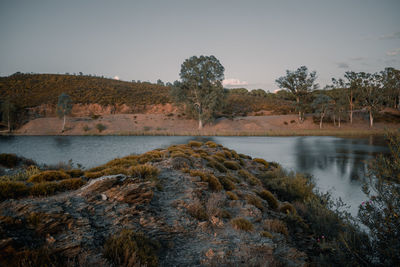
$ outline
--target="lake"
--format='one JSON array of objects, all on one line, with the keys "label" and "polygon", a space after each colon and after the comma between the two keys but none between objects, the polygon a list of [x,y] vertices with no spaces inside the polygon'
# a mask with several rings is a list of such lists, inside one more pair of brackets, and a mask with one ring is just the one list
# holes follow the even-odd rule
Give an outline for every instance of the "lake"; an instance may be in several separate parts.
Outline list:
[{"label": "lake", "polygon": [[381,137],[359,138],[317,137],[313,136],[307,137],[209,137],[205,138],[182,136],[9,136],[0,136],[0,153],[14,153],[32,159],[41,164],[54,164],[72,159],[74,163],[82,164],[86,168],[97,166],[117,157],[121,157],[131,154],[139,154],[157,148],[167,147],[173,144],[182,144],[194,139],[203,141],[210,140],[223,145],[238,152],[280,163],[284,167],[290,170],[312,174],[318,187],[323,192],[330,191],[335,198],[340,197],[350,205],[350,211],[353,215],[357,215],[358,205],[366,199],[361,190],[367,168],[365,163],[380,153],[387,153],[388,149]]}]

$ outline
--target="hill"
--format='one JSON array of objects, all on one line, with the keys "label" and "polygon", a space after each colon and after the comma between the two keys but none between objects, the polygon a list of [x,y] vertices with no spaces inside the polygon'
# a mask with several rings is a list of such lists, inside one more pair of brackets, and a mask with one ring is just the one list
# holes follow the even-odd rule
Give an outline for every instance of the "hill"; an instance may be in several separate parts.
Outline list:
[{"label": "hill", "polygon": [[127,104],[128,106],[154,104],[162,104],[170,102],[169,93],[169,87],[161,85],[144,82],[129,82],[94,76],[53,74],[27,74],[17,73],[7,77],[0,77],[0,98],[3,99],[9,97],[14,104],[21,108],[34,107],[43,104],[56,104],[58,100],[58,96],[63,92],[69,95],[74,103],[80,103],[85,104],[96,103],[102,105]]},{"label": "hill", "polygon": [[329,210],[330,200],[313,193],[313,185],[305,175],[286,173],[278,164],[252,158],[211,142],[203,143],[192,141],[185,145],[178,145],[113,160],[105,164],[85,171],[63,169],[57,170],[40,170],[33,166],[21,174],[0,178],[0,265],[11,266],[223,266],[327,266],[359,265],[359,250],[364,249],[366,237],[344,222],[341,214]]}]

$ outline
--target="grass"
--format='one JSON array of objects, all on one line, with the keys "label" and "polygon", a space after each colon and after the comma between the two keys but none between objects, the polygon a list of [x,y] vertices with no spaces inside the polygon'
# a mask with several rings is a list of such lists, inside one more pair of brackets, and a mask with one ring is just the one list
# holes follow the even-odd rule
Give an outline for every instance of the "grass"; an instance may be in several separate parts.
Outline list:
[{"label": "grass", "polygon": [[219,176],[218,178],[220,183],[222,184],[223,188],[227,191],[233,190],[237,187],[235,185],[228,177],[224,176]]},{"label": "grass", "polygon": [[149,180],[156,179],[159,173],[159,169],[151,165],[147,164],[143,164],[143,165],[132,166],[128,171],[128,174],[145,180]]},{"label": "grass", "polygon": [[252,231],[254,228],[252,223],[246,219],[242,218],[236,218],[232,220],[231,219],[231,223],[235,229],[239,230],[248,231]]},{"label": "grass", "polygon": [[255,158],[252,160],[258,163],[262,164],[266,167],[264,168],[268,168],[269,164],[266,160],[259,158]]},{"label": "grass", "polygon": [[283,213],[289,214],[289,213],[291,214],[295,214],[296,212],[296,210],[292,204],[288,203],[284,203],[279,207],[279,211],[281,211]]},{"label": "grass", "polygon": [[195,201],[195,202],[188,205],[187,210],[190,215],[195,218],[201,221],[209,220],[208,219],[208,215],[204,207],[199,201]]},{"label": "grass", "polygon": [[251,185],[255,186],[256,185],[261,185],[261,181],[258,179],[253,175],[249,172],[243,169],[242,169],[237,173],[243,178]]},{"label": "grass", "polygon": [[158,266],[158,259],[157,252],[160,247],[159,243],[151,240],[146,237],[143,233],[136,233],[132,230],[128,230],[124,229],[120,233],[110,236],[105,243],[103,253],[104,257],[110,261],[116,266],[146,266],[153,267]]}]

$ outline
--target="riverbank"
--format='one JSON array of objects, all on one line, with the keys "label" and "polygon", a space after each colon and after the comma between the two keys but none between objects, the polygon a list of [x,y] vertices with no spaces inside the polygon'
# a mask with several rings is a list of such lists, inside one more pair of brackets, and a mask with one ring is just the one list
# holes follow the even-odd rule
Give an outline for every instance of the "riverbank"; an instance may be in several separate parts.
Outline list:
[{"label": "riverbank", "polygon": [[192,136],[344,136],[360,136],[383,135],[387,129],[398,129],[400,124],[396,123],[376,123],[373,128],[368,127],[368,122],[360,118],[356,119],[353,124],[343,123],[340,128],[331,124],[324,124],[323,128],[319,130],[319,125],[313,123],[312,116],[308,116],[303,123],[297,123],[297,115],[284,115],[252,116],[231,118],[221,118],[212,123],[206,124],[201,131],[197,129],[197,121],[183,118],[172,114],[117,114],[113,115],[105,115],[95,119],[88,117],[71,117],[67,119],[66,130],[61,133],[62,125],[62,120],[56,117],[49,117],[33,119],[12,134],[17,135],[127,135]]}]

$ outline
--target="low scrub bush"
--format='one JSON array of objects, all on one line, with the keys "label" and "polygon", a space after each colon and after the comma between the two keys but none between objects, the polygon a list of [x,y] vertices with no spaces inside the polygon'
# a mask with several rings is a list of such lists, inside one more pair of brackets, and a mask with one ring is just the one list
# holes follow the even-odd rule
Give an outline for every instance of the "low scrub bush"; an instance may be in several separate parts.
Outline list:
[{"label": "low scrub bush", "polygon": [[223,163],[225,160],[225,158],[215,154],[216,155],[212,155],[212,158],[221,163]]},{"label": "low scrub bush", "polygon": [[261,198],[267,201],[270,208],[273,209],[277,209],[279,204],[277,199],[275,197],[270,191],[266,190],[262,190],[262,191],[258,193]]},{"label": "low scrub bush", "polygon": [[280,233],[286,236],[288,236],[288,229],[286,225],[283,221],[276,219],[268,219],[266,220],[265,220],[263,225],[264,229],[264,230],[277,233]]},{"label": "low scrub bush", "polygon": [[193,177],[197,177],[196,176],[200,177],[202,181],[207,182],[208,180],[208,173],[202,172],[204,171],[196,170],[190,170],[189,174]]},{"label": "low scrub bush", "polygon": [[231,223],[235,229],[239,230],[248,231],[252,231],[254,227],[253,228],[253,224],[249,221],[243,218],[236,218],[232,220],[231,219]]},{"label": "low scrub bush", "polygon": [[232,154],[229,150],[224,148],[223,150],[223,154],[224,153],[226,158],[231,159],[232,159]]},{"label": "low scrub bush", "polygon": [[226,168],[233,170],[239,170],[241,168],[239,164],[235,161],[226,161],[223,163]]},{"label": "low scrub bush", "polygon": [[28,169],[22,170],[12,175],[1,176],[0,179],[0,181],[26,181],[30,177],[39,173],[40,173],[40,169],[37,167],[32,165],[27,168]]},{"label": "low scrub bush", "polygon": [[143,233],[136,233],[132,230],[128,230],[124,229],[120,233],[110,236],[107,240],[104,245],[103,254],[105,258],[106,258],[116,266],[146,266],[153,267],[158,266],[158,259],[157,252],[160,247],[159,243],[151,240],[145,237]]},{"label": "low scrub bush", "polygon": [[72,177],[63,171],[44,171],[40,173],[32,176],[26,181],[30,182],[37,183],[49,181],[55,181],[67,179],[71,178]]}]

